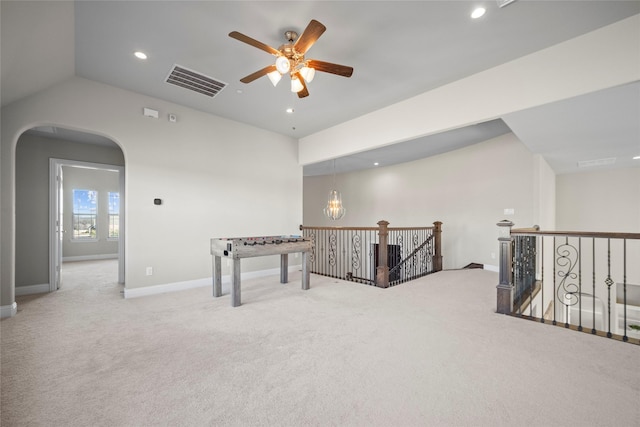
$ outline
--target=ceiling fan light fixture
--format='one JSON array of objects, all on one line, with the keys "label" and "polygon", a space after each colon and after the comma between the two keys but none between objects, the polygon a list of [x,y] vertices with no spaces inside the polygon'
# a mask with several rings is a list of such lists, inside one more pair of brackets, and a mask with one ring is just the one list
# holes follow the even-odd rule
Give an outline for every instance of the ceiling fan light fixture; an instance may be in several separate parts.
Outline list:
[{"label": "ceiling fan light fixture", "polygon": [[288,58],[284,56],[278,56],[275,62],[275,64],[277,71],[281,74],[285,74],[289,72],[290,70],[290,62]]},{"label": "ceiling fan light fixture", "polygon": [[309,83],[312,81],[315,75],[315,69],[307,66],[305,66],[300,69],[300,73],[306,82]]},{"label": "ceiling fan light fixture", "polygon": [[291,77],[291,91],[295,93],[297,93],[303,90],[304,88],[303,84],[300,81],[297,75],[295,75]]},{"label": "ceiling fan light fixture", "polygon": [[278,71],[273,71],[267,74],[267,76],[275,88],[280,80],[281,80],[282,76]]}]

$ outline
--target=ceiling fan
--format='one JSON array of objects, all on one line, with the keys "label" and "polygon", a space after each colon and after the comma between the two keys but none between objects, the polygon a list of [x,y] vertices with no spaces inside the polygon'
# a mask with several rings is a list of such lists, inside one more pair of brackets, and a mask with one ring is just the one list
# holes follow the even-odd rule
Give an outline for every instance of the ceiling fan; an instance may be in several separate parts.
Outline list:
[{"label": "ceiling fan", "polygon": [[291,91],[297,93],[299,98],[303,98],[309,95],[307,84],[313,79],[316,70],[346,77],[350,77],[354,71],[352,67],[322,61],[311,59],[305,59],[305,54],[308,50],[326,30],[325,26],[316,20],[312,20],[300,36],[295,31],[286,31],[285,36],[288,42],[276,49],[236,31],[229,33],[230,37],[258,48],[276,56],[276,62],[241,79],[242,83],[249,83],[263,76],[267,75],[275,87],[283,75],[289,74],[291,78]]}]

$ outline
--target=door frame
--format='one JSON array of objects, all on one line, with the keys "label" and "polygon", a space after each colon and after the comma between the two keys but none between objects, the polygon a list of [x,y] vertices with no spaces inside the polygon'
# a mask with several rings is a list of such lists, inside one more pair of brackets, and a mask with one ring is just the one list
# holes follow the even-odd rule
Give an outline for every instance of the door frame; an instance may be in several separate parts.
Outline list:
[{"label": "door frame", "polygon": [[62,257],[62,248],[61,244],[64,231],[59,219],[63,202],[60,198],[60,194],[62,167],[79,167],[118,172],[120,200],[118,252],[118,283],[124,284],[125,280],[125,201],[125,187],[124,166],[80,161],[66,159],[50,158],[49,165],[49,285],[50,291],[56,291],[60,285],[60,272]]}]

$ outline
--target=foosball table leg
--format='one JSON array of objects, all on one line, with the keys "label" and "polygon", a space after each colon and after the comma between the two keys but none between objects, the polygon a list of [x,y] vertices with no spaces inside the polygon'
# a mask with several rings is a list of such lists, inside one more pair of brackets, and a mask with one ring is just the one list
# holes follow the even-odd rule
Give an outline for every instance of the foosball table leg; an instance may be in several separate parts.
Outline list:
[{"label": "foosball table leg", "polygon": [[221,290],[221,257],[217,256],[213,256],[213,270],[212,274],[213,280],[213,297],[220,297],[222,293]]},{"label": "foosball table leg", "polygon": [[241,305],[241,291],[240,287],[241,271],[241,264],[240,259],[232,258],[232,278],[231,301],[231,306],[237,307]]},{"label": "foosball table leg", "polygon": [[310,261],[309,252],[302,252],[302,289],[307,291],[310,287],[310,267],[309,263]]},{"label": "foosball table leg", "polygon": [[281,256],[280,272],[281,274],[280,283],[288,283],[288,254],[284,253]]}]

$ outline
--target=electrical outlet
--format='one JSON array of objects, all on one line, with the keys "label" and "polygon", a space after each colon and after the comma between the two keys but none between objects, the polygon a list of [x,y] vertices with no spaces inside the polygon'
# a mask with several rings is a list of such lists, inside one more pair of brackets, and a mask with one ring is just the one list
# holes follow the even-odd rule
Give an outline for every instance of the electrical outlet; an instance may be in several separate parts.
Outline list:
[{"label": "electrical outlet", "polygon": [[151,276],[153,273],[153,268],[151,267],[147,267],[146,270],[146,274],[147,276]]},{"label": "electrical outlet", "polygon": [[515,209],[511,208],[505,208],[504,211],[504,215],[514,215],[515,213]]},{"label": "electrical outlet", "polygon": [[495,252],[492,252],[491,254],[491,258],[494,259],[496,258],[496,256]]}]

